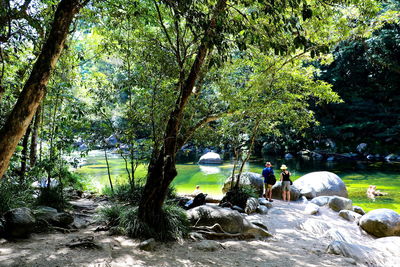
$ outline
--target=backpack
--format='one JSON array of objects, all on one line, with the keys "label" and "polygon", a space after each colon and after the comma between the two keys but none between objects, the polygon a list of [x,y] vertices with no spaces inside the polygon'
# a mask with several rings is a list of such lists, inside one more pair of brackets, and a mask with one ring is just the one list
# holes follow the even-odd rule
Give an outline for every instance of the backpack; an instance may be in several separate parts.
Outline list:
[{"label": "backpack", "polygon": [[267,181],[267,184],[274,185],[276,182],[276,178],[274,174],[272,173],[270,173]]},{"label": "backpack", "polygon": [[185,209],[189,209],[194,208],[198,206],[204,205],[206,203],[205,199],[206,199],[207,194],[199,193],[193,200],[189,200],[185,205]]}]

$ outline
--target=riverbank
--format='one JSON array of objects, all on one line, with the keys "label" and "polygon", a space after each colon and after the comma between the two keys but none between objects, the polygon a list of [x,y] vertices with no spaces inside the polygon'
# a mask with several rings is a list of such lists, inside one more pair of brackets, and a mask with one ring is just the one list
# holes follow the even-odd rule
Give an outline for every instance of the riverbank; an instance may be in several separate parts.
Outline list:
[{"label": "riverbank", "polygon": [[[273,237],[261,239],[243,240],[230,239],[215,241],[196,241],[188,239],[170,243],[156,243],[154,251],[144,251],[138,248],[140,240],[131,239],[124,236],[110,236],[108,232],[96,231],[98,225],[94,222],[84,229],[79,229],[77,232],[34,234],[28,239],[13,241],[0,240],[0,266],[15,266],[22,267],[35,266],[39,267],[58,266],[122,267],[131,266],[256,266],[322,266],[326,267],[341,266],[364,266],[360,262],[349,255],[345,256],[333,254],[329,251],[328,247],[334,239],[333,233],[340,233],[348,241],[352,241],[359,245],[370,245],[377,239],[367,234],[354,222],[346,221],[335,212],[326,207],[320,207],[318,215],[309,215],[304,212],[307,203],[297,202],[288,203],[276,199],[266,215],[256,214],[245,217],[252,221],[259,221],[266,225]],[[76,240],[92,240],[97,247],[74,247],[67,246]],[[393,266],[400,261],[399,255],[381,254],[383,258],[391,256],[384,266]],[[83,200],[89,208],[92,200]],[[366,258],[366,266],[370,259]]]}]

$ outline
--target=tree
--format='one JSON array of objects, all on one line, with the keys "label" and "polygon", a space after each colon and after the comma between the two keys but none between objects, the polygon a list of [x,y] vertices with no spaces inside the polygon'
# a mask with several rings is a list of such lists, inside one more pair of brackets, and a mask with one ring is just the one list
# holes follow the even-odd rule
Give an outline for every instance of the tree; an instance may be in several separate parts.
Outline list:
[{"label": "tree", "polygon": [[83,4],[79,0],[61,0],[55,13],[51,30],[38,58],[32,70],[29,78],[26,82],[17,102],[3,127],[0,132],[0,177],[2,177],[6,171],[11,157],[19,141],[24,134],[45,94],[47,84],[49,80],[52,71],[55,67],[56,63],[62,52],[69,30],[71,24],[76,13],[78,13]]},{"label": "tree", "polygon": [[[190,126],[189,120],[194,117],[190,106],[192,101],[199,100],[192,97],[199,88],[201,93],[201,77],[202,70],[206,76],[209,65],[204,62],[223,65],[232,54],[233,49],[244,50],[250,45],[257,45],[263,52],[272,50],[279,55],[285,55],[295,53],[297,49],[304,49],[303,54],[308,53],[313,57],[329,51],[329,45],[336,41],[339,35],[343,36],[347,33],[335,30],[333,25],[340,24],[338,28],[348,30],[349,18],[341,15],[339,7],[334,4],[344,1],[315,2],[303,4],[298,1],[266,1],[262,3],[258,1],[235,1],[231,3],[223,0],[214,2],[182,1],[173,2],[166,1],[161,4],[154,0],[159,19],[159,25],[167,40],[167,44],[176,58],[176,63],[180,72],[177,78],[176,95],[176,102],[168,116],[160,148],[155,146],[148,170],[148,176],[144,191],[144,195],[139,206],[139,217],[151,227],[157,228],[158,219],[162,214],[161,208],[169,185],[176,176],[175,160],[178,149],[191,138],[196,129],[218,118],[209,114],[197,120]],[[182,61],[182,54],[185,47],[182,36],[186,26],[193,35],[192,43],[196,45],[194,60]],[[361,7],[372,8],[372,2],[363,2]],[[326,19],[325,24],[321,23],[322,18]],[[330,36],[335,38],[328,39],[324,36]],[[191,66],[185,68],[189,61]],[[356,0],[351,3],[362,3]]]}]

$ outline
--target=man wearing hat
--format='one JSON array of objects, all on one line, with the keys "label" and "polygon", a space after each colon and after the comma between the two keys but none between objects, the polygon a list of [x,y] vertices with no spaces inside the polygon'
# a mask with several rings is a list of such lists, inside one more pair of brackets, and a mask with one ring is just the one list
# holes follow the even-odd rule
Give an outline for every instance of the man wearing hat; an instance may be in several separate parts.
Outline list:
[{"label": "man wearing hat", "polygon": [[268,198],[269,198],[269,202],[273,202],[272,197],[272,187],[275,183],[276,181],[273,170],[272,165],[270,162],[266,162],[265,167],[262,172],[262,176],[264,177],[265,193],[265,197]]}]

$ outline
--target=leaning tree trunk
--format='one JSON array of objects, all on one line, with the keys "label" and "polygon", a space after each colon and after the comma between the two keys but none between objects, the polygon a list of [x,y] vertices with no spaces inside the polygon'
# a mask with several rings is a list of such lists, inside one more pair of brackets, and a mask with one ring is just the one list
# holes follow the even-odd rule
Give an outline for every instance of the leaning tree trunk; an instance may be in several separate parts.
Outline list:
[{"label": "leaning tree trunk", "polygon": [[153,156],[148,169],[148,175],[142,198],[139,204],[138,217],[152,228],[156,228],[159,222],[157,219],[162,212],[162,206],[166,197],[169,186],[177,174],[176,167],[176,154],[180,144],[178,137],[183,118],[184,110],[193,91],[194,86],[198,77],[205,58],[210,47],[210,41],[216,34],[217,19],[224,13],[226,6],[226,0],[219,0],[216,6],[208,28],[199,47],[196,58],[186,79],[183,85],[180,89],[180,95],[176,102],[175,108],[170,114],[166,129],[164,136],[164,142],[159,152]]},{"label": "leaning tree trunk", "polygon": [[25,84],[16,104],[0,132],[0,178],[2,178],[8,167],[10,159],[19,141],[24,134],[30,123],[45,93],[45,88],[49,80],[51,73],[55,66],[62,52],[74,15],[79,12],[81,5],[79,0],[61,0],[55,13],[52,27],[47,40],[43,46],[40,54],[33,68],[29,78]]}]

